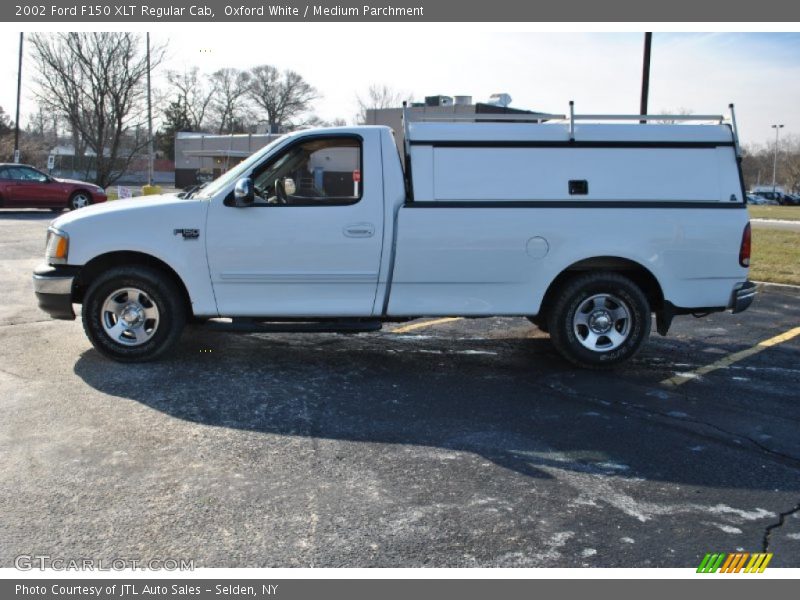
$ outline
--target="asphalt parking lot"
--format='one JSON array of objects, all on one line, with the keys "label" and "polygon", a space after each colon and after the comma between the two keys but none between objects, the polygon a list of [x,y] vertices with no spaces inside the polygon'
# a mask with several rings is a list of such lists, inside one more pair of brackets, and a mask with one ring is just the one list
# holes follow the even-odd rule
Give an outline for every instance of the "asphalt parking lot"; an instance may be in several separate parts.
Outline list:
[{"label": "asphalt parking lot", "polygon": [[[679,318],[666,339],[653,333],[650,344],[629,366],[608,374],[576,370],[559,358],[544,335],[524,319],[451,320],[393,333],[390,326],[375,334],[225,334],[191,326],[170,358],[154,364],[120,365],[100,357],[84,336],[80,322],[54,322],[37,309],[29,274],[42,257],[48,212],[0,212],[0,284],[5,294],[0,309],[0,567],[11,567],[17,554],[42,554],[65,558],[185,558],[202,567],[316,566],[696,567],[706,552],[773,551],[771,567],[800,566],[800,336],[701,376],[693,371],[800,326],[800,290],[786,287],[767,287],[745,314]],[[660,383],[677,375],[686,383],[671,386]]]}]

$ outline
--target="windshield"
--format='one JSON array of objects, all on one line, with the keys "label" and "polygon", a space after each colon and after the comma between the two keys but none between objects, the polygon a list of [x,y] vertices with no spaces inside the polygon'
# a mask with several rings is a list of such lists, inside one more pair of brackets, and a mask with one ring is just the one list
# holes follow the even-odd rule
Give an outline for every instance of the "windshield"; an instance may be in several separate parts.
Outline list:
[{"label": "windshield", "polygon": [[272,142],[252,155],[248,158],[219,177],[206,185],[203,189],[198,191],[194,197],[199,198],[209,198],[214,196],[227,186],[231,185],[240,178],[247,175],[254,165],[261,161],[265,155],[272,151],[277,146],[289,140],[291,136],[284,136]]}]

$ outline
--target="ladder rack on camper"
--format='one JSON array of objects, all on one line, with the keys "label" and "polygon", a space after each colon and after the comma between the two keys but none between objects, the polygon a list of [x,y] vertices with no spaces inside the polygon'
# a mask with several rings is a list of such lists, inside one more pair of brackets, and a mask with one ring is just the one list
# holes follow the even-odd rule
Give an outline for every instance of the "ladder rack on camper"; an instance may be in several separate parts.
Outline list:
[{"label": "ladder rack on camper", "polygon": [[[484,122],[507,122],[540,124],[544,122],[561,121],[569,122],[569,141],[575,141],[575,121],[637,121],[643,124],[653,121],[674,123],[683,122],[715,122],[720,125],[726,122],[726,117],[722,115],[704,115],[686,114],[682,115],[652,114],[642,115],[620,114],[574,114],[574,101],[569,101],[569,114],[523,113],[516,113],[452,114],[424,115],[414,116],[416,121]],[[732,129],[735,149],[737,158],[741,156],[734,106],[729,104],[730,116],[727,120],[730,124]],[[405,101],[403,107],[403,123],[405,138],[406,152],[408,156],[408,139],[409,109]]]}]

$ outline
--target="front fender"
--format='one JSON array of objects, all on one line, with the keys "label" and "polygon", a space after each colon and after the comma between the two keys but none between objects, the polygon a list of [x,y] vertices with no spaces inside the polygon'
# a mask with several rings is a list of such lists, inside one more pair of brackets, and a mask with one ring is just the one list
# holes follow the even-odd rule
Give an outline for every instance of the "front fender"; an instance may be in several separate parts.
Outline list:
[{"label": "front fender", "polygon": [[[151,257],[165,264],[177,274],[187,290],[195,315],[216,316],[217,310],[207,264],[204,232],[209,203],[195,200],[183,200],[169,197],[108,203],[104,205],[75,211],[73,218],[56,219],[54,226],[67,232],[70,237],[68,264],[81,267],[104,255],[122,252],[136,253]],[[185,235],[188,230],[194,234]]]}]

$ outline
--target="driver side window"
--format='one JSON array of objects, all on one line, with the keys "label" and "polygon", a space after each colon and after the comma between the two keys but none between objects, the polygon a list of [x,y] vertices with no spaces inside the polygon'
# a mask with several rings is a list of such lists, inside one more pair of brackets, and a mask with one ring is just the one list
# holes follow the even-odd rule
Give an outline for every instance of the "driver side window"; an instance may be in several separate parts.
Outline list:
[{"label": "driver side window", "polygon": [[47,177],[42,173],[33,169],[25,167],[10,167],[9,170],[11,173],[11,178],[15,180],[37,182],[41,183],[47,181]]},{"label": "driver side window", "polygon": [[355,137],[321,137],[294,144],[275,159],[254,171],[253,178],[256,196],[256,205],[293,205],[297,206],[344,205],[356,203],[362,197],[361,160],[361,140]]}]

